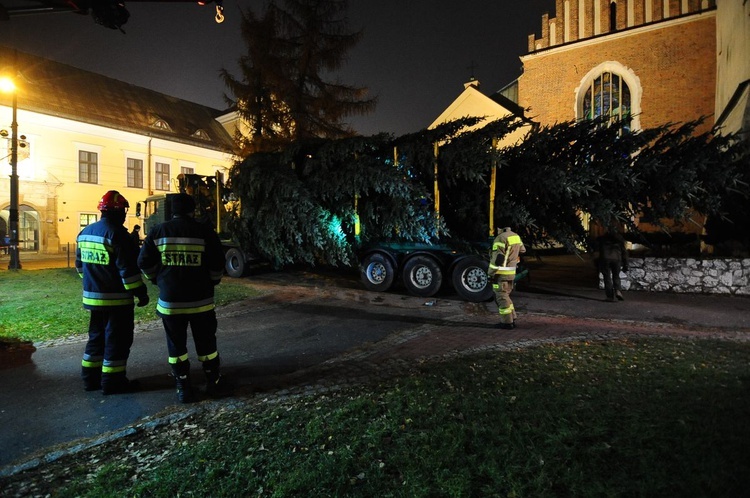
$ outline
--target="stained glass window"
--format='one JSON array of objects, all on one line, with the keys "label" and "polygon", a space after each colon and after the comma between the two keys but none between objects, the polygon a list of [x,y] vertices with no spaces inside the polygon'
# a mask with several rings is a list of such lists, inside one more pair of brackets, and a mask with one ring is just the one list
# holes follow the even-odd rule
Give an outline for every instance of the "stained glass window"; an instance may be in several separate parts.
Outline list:
[{"label": "stained glass window", "polygon": [[618,74],[610,72],[604,72],[592,82],[583,97],[583,118],[588,119],[594,119],[603,116],[608,116],[612,121],[616,120],[624,122],[624,130],[630,131],[631,115],[631,93],[629,87]]}]

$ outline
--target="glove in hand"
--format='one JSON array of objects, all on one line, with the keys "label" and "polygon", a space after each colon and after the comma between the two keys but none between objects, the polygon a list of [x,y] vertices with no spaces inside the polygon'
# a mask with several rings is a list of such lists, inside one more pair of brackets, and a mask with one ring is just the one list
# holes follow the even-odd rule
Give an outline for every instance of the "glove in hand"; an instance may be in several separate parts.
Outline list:
[{"label": "glove in hand", "polygon": [[139,307],[143,307],[147,305],[150,301],[150,300],[147,294],[143,296],[138,298],[138,301],[137,306]]}]

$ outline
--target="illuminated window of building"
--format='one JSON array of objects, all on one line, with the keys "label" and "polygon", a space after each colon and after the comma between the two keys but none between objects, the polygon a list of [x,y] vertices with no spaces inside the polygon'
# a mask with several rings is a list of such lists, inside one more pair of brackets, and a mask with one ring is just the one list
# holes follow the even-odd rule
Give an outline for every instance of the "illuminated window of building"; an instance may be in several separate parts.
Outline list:
[{"label": "illuminated window of building", "polygon": [[127,186],[135,188],[143,188],[143,160],[139,159],[131,158],[127,158]]},{"label": "illuminated window of building", "polygon": [[581,84],[577,90],[576,111],[576,117],[580,120],[590,120],[600,118],[609,118],[610,122],[618,121],[623,122],[625,131],[640,130],[640,104],[642,91],[639,80],[632,71],[616,62],[606,62],[593,69],[581,80]]},{"label": "illuminated window of building", "polygon": [[150,125],[154,128],[167,131],[172,131],[172,129],[170,125],[164,120],[160,118],[158,118]]},{"label": "illuminated window of building", "polygon": [[98,221],[98,215],[91,213],[81,213],[79,219],[79,229],[82,229],[89,225],[94,223]]},{"label": "illuminated window of building", "polygon": [[[623,121],[629,123],[631,111],[631,96],[629,87],[617,73],[605,72],[592,82],[586,90],[583,99],[583,117],[590,119],[609,116],[611,120]],[[630,124],[626,124],[627,129]]]},{"label": "illuminated window of building", "polygon": [[193,134],[194,137],[199,138],[203,140],[210,140],[210,138],[207,132],[201,129],[197,129]]},{"label": "illuminated window of building", "polygon": [[84,183],[90,183],[94,184],[98,183],[98,153],[84,150],[79,150],[78,156],[79,168],[79,182]]},{"label": "illuminated window of building", "polygon": [[169,190],[170,166],[169,164],[160,162],[155,162],[155,190]]},{"label": "illuminated window of building", "polygon": [[193,174],[195,173],[195,169],[191,167],[181,167],[180,170],[181,170],[181,174]]},{"label": "illuminated window of building", "polygon": [[19,205],[19,230],[18,228],[19,249],[25,251],[39,251],[39,213],[33,208],[27,205]]}]

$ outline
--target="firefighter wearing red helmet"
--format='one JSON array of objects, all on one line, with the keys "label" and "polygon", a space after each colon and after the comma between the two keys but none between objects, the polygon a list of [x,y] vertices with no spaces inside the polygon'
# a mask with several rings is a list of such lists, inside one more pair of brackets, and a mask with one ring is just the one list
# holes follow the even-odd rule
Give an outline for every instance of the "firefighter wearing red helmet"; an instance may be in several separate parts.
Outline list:
[{"label": "firefighter wearing red helmet", "polygon": [[129,202],[118,192],[113,190],[105,193],[98,204],[101,220],[85,227],[77,236],[76,269],[83,282],[83,307],[91,312],[88,331],[89,337],[82,360],[82,376],[85,390],[90,391],[101,389],[105,395],[137,391],[137,381],[129,381],[126,375],[126,366],[134,336],[134,297],[138,299],[138,306],[145,306],[149,301],[147,289],[137,266],[138,248],[124,226]]}]

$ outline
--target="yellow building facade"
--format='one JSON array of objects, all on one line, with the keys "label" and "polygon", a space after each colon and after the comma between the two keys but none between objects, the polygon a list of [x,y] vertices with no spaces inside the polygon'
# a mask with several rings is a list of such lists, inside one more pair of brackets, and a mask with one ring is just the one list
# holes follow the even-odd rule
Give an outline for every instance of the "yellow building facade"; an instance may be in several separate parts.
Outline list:
[{"label": "yellow building facade", "polygon": [[[21,261],[25,252],[53,254],[74,250],[77,235],[83,227],[99,219],[98,201],[107,190],[118,190],[131,205],[126,225],[129,230],[141,222],[135,217],[135,204],[150,195],[177,191],[177,177],[181,172],[208,175],[227,172],[234,161],[232,136],[220,122],[222,112],[68,66],[0,47],[0,68],[16,67],[17,103],[19,246]],[[0,141],[0,237],[8,233],[10,200],[12,104],[10,95],[0,95],[0,131],[5,130]]]}]

